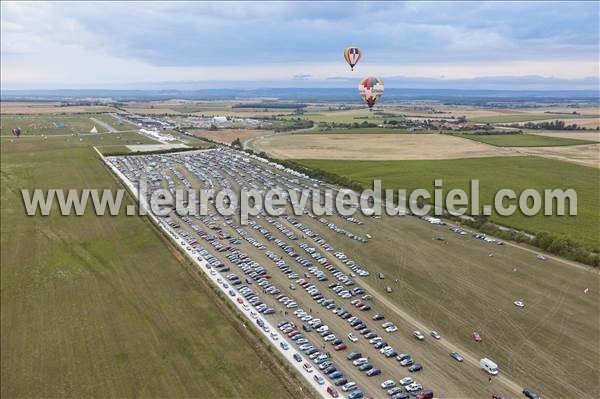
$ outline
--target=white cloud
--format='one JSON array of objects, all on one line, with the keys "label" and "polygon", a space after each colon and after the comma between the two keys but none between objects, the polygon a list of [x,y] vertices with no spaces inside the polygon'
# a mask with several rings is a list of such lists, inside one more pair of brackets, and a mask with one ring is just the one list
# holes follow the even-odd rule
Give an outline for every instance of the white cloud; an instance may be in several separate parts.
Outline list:
[{"label": "white cloud", "polygon": [[[530,30],[509,21],[522,19],[533,11],[544,12],[555,5],[508,4],[400,3],[371,4],[311,3],[95,3],[3,2],[1,28],[1,68],[3,88],[118,85],[133,82],[196,80],[292,80],[295,75],[311,75],[310,81],[333,76],[356,76],[362,74],[381,76],[412,76],[454,79],[476,77],[534,75],[563,78],[578,78],[598,75],[598,37],[596,32],[550,20],[544,26],[532,18]],[[341,58],[341,48],[350,43],[361,45],[366,54],[355,73],[350,73]],[[578,6],[571,6],[563,18],[588,18],[586,9],[577,13]]]}]

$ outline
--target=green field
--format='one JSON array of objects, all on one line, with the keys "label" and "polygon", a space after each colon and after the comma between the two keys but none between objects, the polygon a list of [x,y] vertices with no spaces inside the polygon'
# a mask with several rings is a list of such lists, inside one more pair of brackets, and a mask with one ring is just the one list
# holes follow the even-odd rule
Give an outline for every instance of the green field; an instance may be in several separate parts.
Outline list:
[{"label": "green field", "polygon": [[[139,217],[115,216],[96,217],[92,214],[63,217],[55,213],[47,217],[26,217],[20,194],[20,188],[115,188],[119,186],[97,158],[91,144],[122,145],[113,135],[87,136],[83,142],[56,137],[42,140],[38,137],[26,137],[21,140],[2,139],[1,150],[1,347],[1,397],[121,397],[288,398],[289,394],[248,342],[215,305],[214,297],[192,279],[148,222]],[[144,138],[126,138],[133,141],[144,141]]]},{"label": "green field", "polygon": [[575,119],[587,117],[583,115],[567,114],[508,114],[506,115],[496,115],[492,116],[478,117],[468,118],[469,122],[482,123],[512,123],[534,121],[548,120],[567,119]]},{"label": "green field", "polygon": [[597,184],[600,179],[600,170],[555,160],[533,157],[496,157],[453,160],[383,161],[302,160],[297,161],[306,166],[332,172],[371,187],[373,179],[381,179],[383,187],[396,189],[405,188],[409,192],[416,188],[424,188],[432,192],[434,179],[443,179],[444,193],[453,188],[461,188],[469,192],[470,179],[480,179],[480,206],[493,203],[494,193],[502,188],[510,188],[518,195],[523,189],[532,188],[543,194],[543,190],[547,188],[575,189],[578,197],[578,216],[545,216],[541,214],[530,217],[524,215],[519,212],[507,217],[500,216],[494,213],[490,218],[494,222],[530,232],[545,231],[557,236],[564,237],[596,251],[600,249],[599,219],[600,195]]},{"label": "green field", "polygon": [[500,147],[534,147],[557,146],[566,146],[588,144],[595,144],[595,141],[573,139],[557,137],[521,134],[499,135],[477,135],[465,134],[456,136],[469,139]]},{"label": "green field", "polygon": [[[22,129],[22,136],[58,135],[81,134],[87,134],[95,125],[99,133],[108,132],[105,128],[89,119],[93,117],[100,119],[98,115],[86,114],[74,114],[72,115],[8,115],[3,115],[0,119],[0,134],[3,136],[12,135],[12,129],[18,127]],[[63,128],[58,127],[60,123],[64,123],[65,127]]]},{"label": "green field", "polygon": [[308,113],[301,115],[295,115],[287,117],[282,117],[282,119],[298,119],[296,118],[311,120],[317,123],[321,122],[332,123],[360,123],[365,122],[381,124],[386,118],[378,116],[374,113],[370,113],[366,110],[364,111],[358,111],[350,113],[346,111],[345,112],[317,113]]},{"label": "green field", "polygon": [[423,134],[423,132],[413,131],[409,131],[404,129],[380,128],[376,127],[374,128],[354,128],[350,129],[344,128],[337,128],[329,129],[313,130],[300,133],[313,134],[419,134],[419,133]]}]

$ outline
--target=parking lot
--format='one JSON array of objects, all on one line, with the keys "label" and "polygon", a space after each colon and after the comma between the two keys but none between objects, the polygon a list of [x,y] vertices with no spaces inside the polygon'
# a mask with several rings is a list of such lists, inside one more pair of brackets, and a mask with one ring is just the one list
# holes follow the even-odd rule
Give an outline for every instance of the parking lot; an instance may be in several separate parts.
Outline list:
[{"label": "parking lot", "polygon": [[[173,211],[161,221],[185,240],[190,248],[210,265],[207,270],[251,316],[255,323],[264,329],[264,320],[278,329],[268,333],[276,346],[286,341],[307,374],[326,375],[323,385],[345,396],[356,398],[363,396],[401,398],[426,394],[430,389],[436,397],[480,397],[499,392],[512,396],[520,395],[520,387],[503,375],[491,379],[479,366],[479,358],[424,325],[418,315],[410,314],[381,293],[381,284],[389,284],[384,274],[360,264],[351,258],[352,250],[360,252],[374,243],[364,228],[378,221],[363,216],[345,217],[335,213],[331,216],[316,217],[309,210],[304,215],[272,217],[263,212],[242,226],[238,215],[223,217],[218,215],[211,200],[207,216],[181,216]],[[264,190],[275,187],[306,189],[323,184],[263,162],[248,159],[240,153],[228,149],[192,154],[151,155],[109,159],[133,183],[144,176],[151,187],[172,190],[184,187],[204,188],[215,192],[222,188],[236,189],[242,187]]]}]

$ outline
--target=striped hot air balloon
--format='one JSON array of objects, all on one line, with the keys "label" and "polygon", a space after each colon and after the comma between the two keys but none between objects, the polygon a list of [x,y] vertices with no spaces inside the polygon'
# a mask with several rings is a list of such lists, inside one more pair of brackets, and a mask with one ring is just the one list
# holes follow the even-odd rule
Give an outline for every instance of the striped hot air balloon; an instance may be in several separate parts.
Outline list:
[{"label": "striped hot air balloon", "polygon": [[351,70],[353,70],[354,66],[358,63],[360,59],[362,54],[359,48],[355,47],[349,47],[345,49],[344,53],[344,57],[347,63],[351,66]]},{"label": "striped hot air balloon", "polygon": [[359,92],[361,96],[371,111],[373,106],[377,100],[382,94],[384,90],[384,85],[382,80],[378,78],[372,77],[366,77],[361,80],[359,84]]}]

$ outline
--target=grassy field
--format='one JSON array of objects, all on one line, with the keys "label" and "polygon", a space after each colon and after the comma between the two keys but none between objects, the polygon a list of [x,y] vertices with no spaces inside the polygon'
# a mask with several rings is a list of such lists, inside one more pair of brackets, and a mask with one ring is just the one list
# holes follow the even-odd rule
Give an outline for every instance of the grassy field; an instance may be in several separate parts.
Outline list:
[{"label": "grassy field", "polygon": [[117,109],[108,106],[88,105],[76,105],[64,106],[58,102],[20,102],[0,101],[0,113],[5,114],[38,115],[43,114],[50,116],[52,114],[69,114],[92,113],[98,114],[117,111]]},{"label": "grassy field", "polygon": [[257,151],[264,151],[277,158],[296,159],[334,159],[357,160],[398,160],[447,159],[515,155],[511,150],[487,145],[471,140],[466,140],[447,134],[404,133],[400,134],[356,134],[352,132],[359,129],[350,129],[351,132],[339,134],[313,134],[307,133],[294,135],[277,135],[260,138],[252,142],[250,146]]},{"label": "grassy field", "polygon": [[[596,366],[600,355],[599,276],[597,272],[566,265],[550,260],[542,262],[535,259],[535,254],[506,245],[498,246],[449,232],[447,226],[434,226],[412,217],[365,218],[363,227],[343,222],[342,226],[356,232],[372,234],[373,238],[367,245],[356,245],[319,223],[310,224],[312,229],[371,272],[371,276],[361,280],[431,328],[440,332],[443,340],[449,340],[478,358],[487,357],[499,364],[501,375],[508,376],[523,387],[531,387],[545,398],[598,398],[600,390]],[[424,355],[417,353],[424,343],[431,353],[438,344],[423,330],[426,342],[418,343],[411,337],[408,344],[396,346],[399,351],[410,353],[420,360]],[[388,321],[396,323],[401,330],[396,334],[409,336],[413,330],[403,319],[397,318],[375,301],[375,312],[382,311]],[[466,379],[466,364],[461,364],[450,376],[458,380]],[[485,373],[479,369],[476,377],[463,385],[474,386],[482,379],[487,384]],[[484,339],[481,343],[474,342],[470,335],[477,330]],[[517,299],[525,300],[526,308],[518,309],[512,303]],[[514,398],[505,392],[493,381],[492,390]],[[376,278],[377,272],[384,272],[385,280]],[[445,242],[433,240],[439,236],[445,237]],[[481,393],[470,397],[491,397]],[[393,289],[391,293],[386,292],[387,285]],[[431,370],[429,362],[425,367]]]},{"label": "grassy field", "polygon": [[[20,126],[23,136],[36,135],[64,135],[73,134],[88,133],[95,125],[99,133],[108,132],[105,128],[89,119],[98,115],[86,114],[78,114],[74,115],[55,115],[51,116],[45,115],[2,115],[0,126],[0,135],[11,135],[12,129]],[[58,127],[60,123],[64,123],[65,127],[61,128]]]},{"label": "grassy field", "polygon": [[560,146],[564,146],[588,144],[592,144],[597,143],[594,141],[584,140],[536,135],[519,134],[505,135],[457,135],[460,137],[470,139],[492,145],[502,147],[537,147]]},{"label": "grassy field", "polygon": [[288,119],[294,119],[299,118],[309,120],[316,122],[339,123],[361,123],[365,121],[379,124],[383,123],[384,119],[390,119],[378,115],[365,109],[366,110],[343,111],[323,113],[308,113],[301,115],[295,115],[285,118]]},{"label": "grassy field", "polygon": [[586,116],[571,114],[507,114],[505,115],[501,115],[477,117],[471,117],[467,119],[471,122],[480,123],[509,123],[533,121],[549,120],[566,119],[576,119],[585,117]]},{"label": "grassy field", "polygon": [[324,134],[414,134],[419,132],[410,131],[403,129],[381,128],[374,127],[376,128],[362,128],[342,129],[336,128],[332,129],[328,129],[309,131],[305,133],[309,134],[313,134],[317,133]]},{"label": "grassy field", "polygon": [[43,141],[32,137],[21,140],[2,139],[1,250],[1,397],[226,397],[283,398],[291,397],[249,344],[215,306],[211,296],[192,279],[147,222],[137,217],[97,217],[93,215],[61,217],[55,213],[47,217],[26,217],[20,195],[20,188],[117,188],[117,184],[98,160],[90,145],[102,142],[110,146],[123,144],[113,136],[99,135],[82,142],[53,137]]},{"label": "grassy field", "polygon": [[370,186],[375,178],[381,179],[383,187],[394,188],[405,188],[409,191],[418,188],[425,188],[433,192],[433,179],[443,179],[444,193],[453,188],[461,188],[469,192],[469,180],[480,179],[480,205],[493,204],[494,193],[501,188],[510,188],[518,194],[526,188],[533,188],[542,193],[545,188],[574,188],[578,196],[578,216],[547,216],[539,215],[528,217],[518,212],[508,217],[503,217],[494,213],[490,218],[494,222],[531,232],[544,231],[570,239],[596,251],[600,249],[599,219],[600,197],[598,190],[598,182],[600,178],[600,170],[554,160],[534,157],[491,157],[453,160],[411,161],[352,161],[330,160],[300,160],[299,162],[307,166],[332,172]]}]

